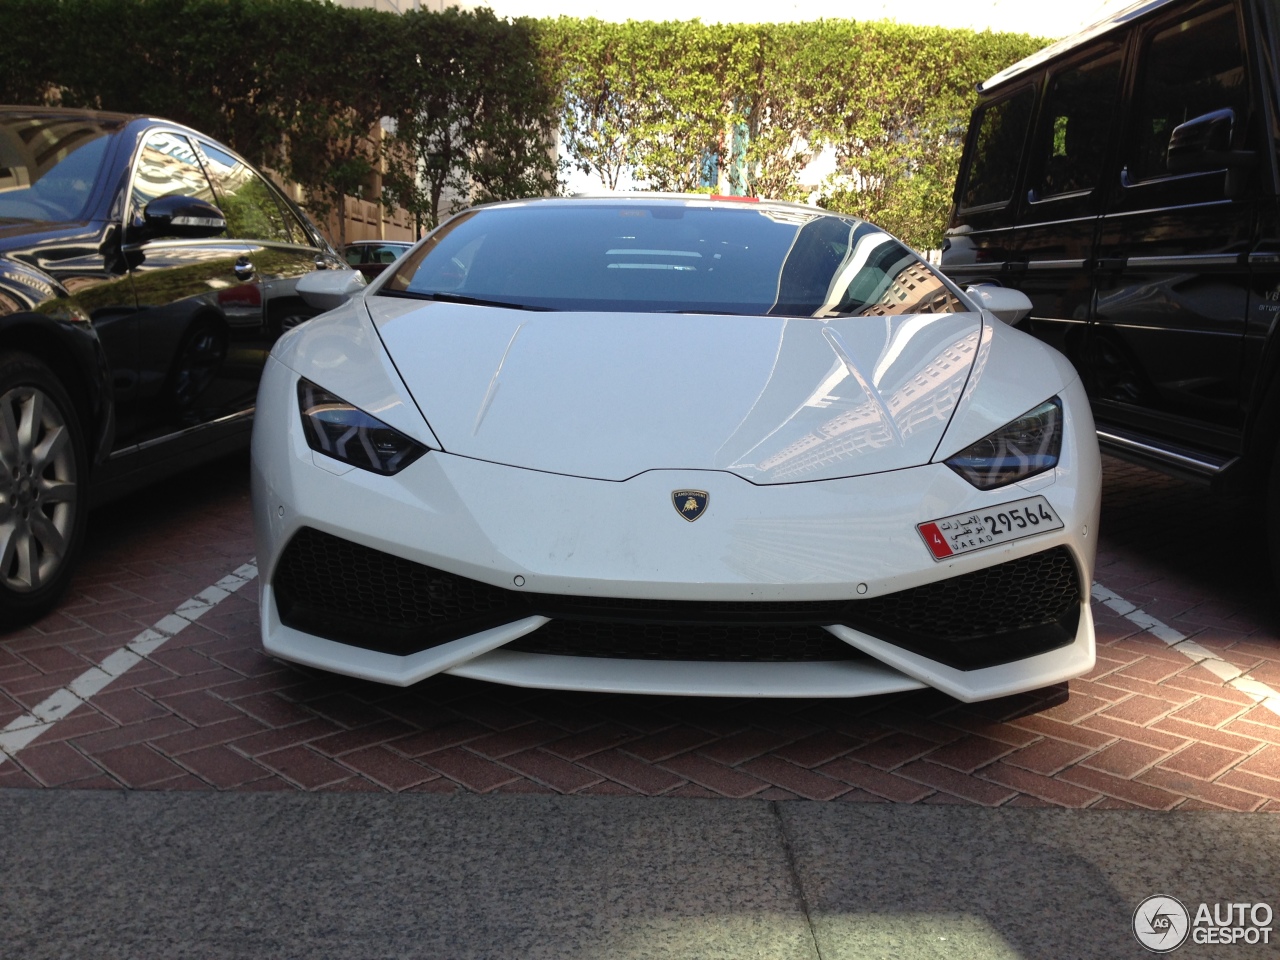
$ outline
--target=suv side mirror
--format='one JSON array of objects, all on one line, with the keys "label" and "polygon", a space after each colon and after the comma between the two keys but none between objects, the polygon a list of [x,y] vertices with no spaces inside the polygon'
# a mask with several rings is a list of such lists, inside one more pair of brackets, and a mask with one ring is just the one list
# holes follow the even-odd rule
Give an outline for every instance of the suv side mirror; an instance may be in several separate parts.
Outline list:
[{"label": "suv side mirror", "polygon": [[1191,119],[1175,127],[1170,138],[1166,154],[1167,169],[1173,174],[1211,171],[1225,168],[1228,172],[1226,192],[1228,196],[1237,196],[1243,186],[1242,172],[1257,162],[1258,156],[1255,151],[1231,150],[1231,144],[1235,121],[1234,109],[1224,108]]},{"label": "suv side mirror", "polygon": [[1015,325],[1031,312],[1032,304],[1029,298],[1019,290],[984,284],[969,286],[965,292],[999,320],[1011,326]]},{"label": "suv side mirror", "polygon": [[367,284],[364,275],[358,270],[325,269],[312,271],[304,275],[297,281],[296,290],[307,304],[322,311],[336,309],[361,290]]},{"label": "suv side mirror", "polygon": [[212,237],[226,231],[227,223],[221,211],[211,203],[194,197],[177,195],[169,195],[154,199],[147,204],[143,212],[144,224],[141,230],[145,238],[168,237],[191,239]]}]

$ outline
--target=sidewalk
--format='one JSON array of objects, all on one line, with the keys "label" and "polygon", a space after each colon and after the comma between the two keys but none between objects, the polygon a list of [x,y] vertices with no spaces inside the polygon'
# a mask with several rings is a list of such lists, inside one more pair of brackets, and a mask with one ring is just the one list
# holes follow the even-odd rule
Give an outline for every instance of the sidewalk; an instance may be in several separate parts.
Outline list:
[{"label": "sidewalk", "polygon": [[[0,953],[9,958],[368,958],[516,958],[520,960],[880,958],[972,958],[976,960],[1147,957],[1129,930],[1133,911],[1148,895],[1174,895],[1194,912],[1201,901],[1278,902],[1280,819],[1227,813],[968,808],[877,804],[534,796],[285,794],[12,790],[0,792],[0,864]],[[1275,957],[1279,946],[1205,946],[1187,940],[1176,959]]]}]

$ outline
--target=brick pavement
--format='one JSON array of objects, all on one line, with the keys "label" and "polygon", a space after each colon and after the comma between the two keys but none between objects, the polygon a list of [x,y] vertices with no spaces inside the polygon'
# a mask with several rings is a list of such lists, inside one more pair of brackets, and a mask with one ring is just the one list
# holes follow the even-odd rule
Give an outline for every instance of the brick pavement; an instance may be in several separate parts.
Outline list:
[{"label": "brick pavement", "polygon": [[[966,706],[932,691],[848,701],[758,701],[601,695],[524,690],[441,676],[403,691],[285,664],[263,655],[257,640],[256,591],[250,586],[223,602],[0,767],[0,786],[220,790],[325,790],[601,794],[1109,808],[1280,810],[1280,717],[1098,603],[1099,664],[1088,677],[1031,694]],[[38,624],[0,639],[0,727],[252,556],[245,458],[235,458],[193,475],[176,479],[95,514],[86,561],[60,609]],[[1244,537],[1260,527],[1247,502],[1211,498],[1199,488],[1108,459],[1098,578],[1106,586],[1265,683],[1280,687],[1280,650],[1260,536]]]}]

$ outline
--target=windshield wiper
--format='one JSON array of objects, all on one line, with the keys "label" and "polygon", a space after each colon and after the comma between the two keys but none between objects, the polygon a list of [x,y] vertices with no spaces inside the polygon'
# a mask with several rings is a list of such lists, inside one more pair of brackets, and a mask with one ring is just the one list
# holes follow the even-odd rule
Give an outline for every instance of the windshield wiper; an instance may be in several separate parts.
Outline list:
[{"label": "windshield wiper", "polygon": [[472,297],[440,291],[428,293],[409,291],[401,291],[385,290],[380,292],[388,295],[408,298],[427,299],[442,302],[544,312],[549,312],[552,308],[505,301],[479,298]]}]

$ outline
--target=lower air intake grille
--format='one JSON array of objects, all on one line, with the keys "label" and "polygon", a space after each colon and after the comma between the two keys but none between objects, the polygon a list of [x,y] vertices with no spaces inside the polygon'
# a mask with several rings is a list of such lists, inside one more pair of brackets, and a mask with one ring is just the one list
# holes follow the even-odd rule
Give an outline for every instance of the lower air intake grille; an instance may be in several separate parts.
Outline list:
[{"label": "lower air intake grille", "polygon": [[521,597],[503,589],[441,571],[309,528],[303,528],[293,537],[283,553],[273,581],[280,618],[285,625],[321,637],[381,652],[408,654],[528,616]]},{"label": "lower air intake grille", "polygon": [[1061,547],[949,579],[849,604],[844,624],[958,669],[972,669],[1012,661],[1067,645],[1075,639],[1081,602],[1080,577],[1067,548]]},{"label": "lower air intake grille", "polygon": [[859,655],[820,627],[840,623],[964,671],[1011,661],[1069,644],[1075,637],[1081,599],[1078,574],[1068,549],[1061,547],[935,583],[865,600],[740,602],[647,600],[535,594],[496,587],[435,569],[305,527],[286,546],[272,581],[281,622],[303,632],[367,649],[404,655],[536,614],[553,621],[509,645],[507,649],[568,655],[641,659],[777,662],[843,659]]},{"label": "lower air intake grille", "polygon": [[865,656],[821,627],[814,625],[745,624],[605,622],[570,620],[553,620],[547,624],[507,645],[502,649],[524,652],[584,657],[676,661],[755,662],[801,662],[857,659]]}]

